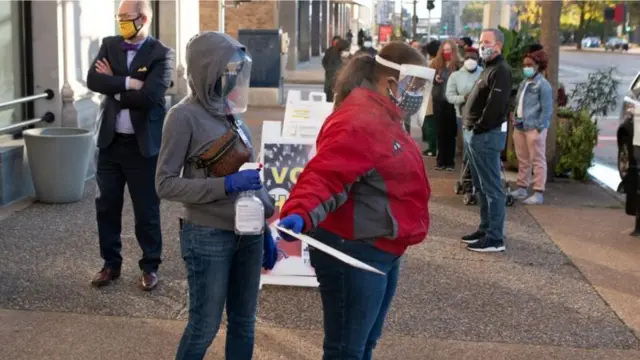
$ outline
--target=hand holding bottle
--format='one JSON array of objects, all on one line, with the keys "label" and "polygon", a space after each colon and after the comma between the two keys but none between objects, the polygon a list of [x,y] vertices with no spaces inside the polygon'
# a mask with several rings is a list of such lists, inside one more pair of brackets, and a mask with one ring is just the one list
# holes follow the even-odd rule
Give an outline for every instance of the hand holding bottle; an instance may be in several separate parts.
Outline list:
[{"label": "hand holding bottle", "polygon": [[249,170],[242,170],[232,174],[228,175],[224,178],[225,189],[227,194],[235,193],[252,190],[258,190],[262,188],[262,183],[260,178],[259,169],[255,170],[251,169]]}]

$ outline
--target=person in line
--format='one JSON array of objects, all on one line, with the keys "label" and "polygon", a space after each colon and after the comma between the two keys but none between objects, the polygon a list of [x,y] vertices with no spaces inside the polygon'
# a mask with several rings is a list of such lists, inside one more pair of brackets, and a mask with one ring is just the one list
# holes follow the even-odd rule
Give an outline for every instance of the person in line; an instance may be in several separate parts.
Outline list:
[{"label": "person in line", "polygon": [[422,46],[420,42],[421,41],[416,40],[412,40],[410,43],[411,47],[419,51],[421,50]]},{"label": "person in line", "polygon": [[[239,115],[246,110],[252,61],[245,47],[226,34],[215,32],[203,32],[193,37],[186,46],[187,76],[190,94],[168,112],[163,130],[163,136],[156,179],[156,186],[161,199],[183,203],[184,215],[181,220],[180,241],[181,253],[186,266],[189,291],[189,318],[176,354],[176,360],[202,360],[219,329],[226,302],[227,326],[225,358],[229,360],[250,360],[253,355],[256,314],[261,268],[273,268],[277,251],[266,224],[264,235],[238,235],[235,231],[235,202],[239,193],[253,190],[263,203],[266,217],[270,217],[274,211],[273,201],[262,185],[258,169],[238,170],[244,163],[253,161],[252,139],[248,128]],[[270,265],[266,263],[263,254],[272,256]],[[236,139],[232,148],[225,148],[231,139]]]},{"label": "person in line", "polygon": [[367,55],[375,57],[375,54],[376,56],[378,52],[373,46],[373,42],[371,37],[366,37],[362,47],[353,56],[357,56],[361,54],[367,54]]},{"label": "person in line", "polygon": [[473,46],[473,40],[469,37],[461,37],[458,41],[459,52],[460,52],[461,57],[464,57],[464,53],[468,48],[472,48]]},{"label": "person in line", "polygon": [[[513,197],[520,200],[524,200],[525,204],[534,205],[543,203],[543,194],[545,189],[547,173],[546,150],[546,137],[553,110],[553,91],[550,84],[543,75],[548,63],[548,57],[544,50],[539,50],[525,54],[523,61],[523,74],[525,78],[520,85],[516,98],[516,106],[513,138],[515,150],[518,161],[517,189],[512,192]],[[527,199],[530,181],[533,169],[533,188],[534,194]]]},{"label": "person in line", "polygon": [[475,188],[480,208],[480,224],[476,231],[462,237],[462,241],[467,243],[469,250],[480,252],[499,252],[505,250],[504,237],[504,228],[506,208],[506,197],[502,187],[501,174],[501,153],[504,149],[506,140],[507,118],[509,113],[512,83],[511,70],[501,53],[505,35],[498,29],[489,28],[482,31],[480,39],[480,54],[485,64],[485,68],[469,94],[463,110],[463,135],[465,148],[471,167],[472,182]]},{"label": "person in line", "polygon": [[353,37],[354,37],[353,33],[351,29],[349,29],[346,34],[345,37],[346,41],[347,40],[349,47],[350,48],[353,43]]},{"label": "person in line", "polygon": [[362,48],[364,46],[364,42],[366,38],[366,34],[364,30],[364,29],[361,28],[358,32],[357,37],[357,44],[359,48]]},{"label": "person in line", "polygon": [[100,251],[105,264],[91,281],[92,286],[101,287],[120,277],[122,262],[121,250],[122,214],[125,184],[131,196],[135,219],[135,235],[142,251],[142,257],[138,264],[142,273],[139,284],[142,289],[148,291],[155,289],[158,283],[157,271],[161,262],[162,242],[160,219],[160,201],[155,190],[154,181],[164,116],[166,91],[171,85],[175,64],[175,52],[148,34],[153,15],[149,0],[123,0],[119,6],[117,19],[120,36],[105,37],[87,76],[87,87],[92,91],[103,95],[99,113],[99,132],[97,142],[98,152],[96,178],[99,194],[95,201]]},{"label": "person in line", "polygon": [[333,87],[334,89],[335,79],[336,75],[342,66],[343,62],[342,53],[345,49],[346,42],[339,36],[334,36],[332,39],[332,46],[325,51],[322,61],[322,64],[325,71],[324,90],[328,102],[333,102],[334,94]]},{"label": "person in line", "polygon": [[462,129],[462,108],[467,99],[470,92],[476,81],[479,77],[483,69],[478,64],[479,54],[477,49],[473,48],[467,48],[464,53],[463,67],[451,75],[447,83],[446,92],[446,98],[448,102],[454,105],[456,113],[456,120],[458,128]]},{"label": "person in line", "polygon": [[[427,144],[427,148],[423,151],[423,155],[429,157],[435,157],[437,153],[436,119],[434,115],[433,106],[433,100],[432,93],[428,93],[426,101],[426,111],[422,125],[422,140]],[[423,54],[427,60],[428,66],[431,67],[434,58],[436,57],[442,42],[436,40],[432,40],[423,47]]]},{"label": "person in line", "polygon": [[456,44],[451,40],[445,40],[442,44],[436,56],[429,66],[436,71],[432,92],[433,110],[435,119],[437,142],[436,170],[441,170],[454,171],[455,167],[456,141],[457,134],[456,115],[455,109],[453,105],[447,101],[446,94],[446,87],[450,76],[460,68],[460,61],[458,55]]},{"label": "person in line", "polygon": [[427,234],[429,223],[428,203],[431,191],[418,145],[403,131],[402,116],[417,112],[426,79],[399,72],[400,65],[411,64],[416,73],[427,72],[424,56],[404,42],[390,42],[376,57],[360,56],[351,60],[337,80],[336,109],[323,125],[317,140],[317,153],[304,169],[281,211],[280,225],[296,233],[305,232],[322,242],[371,265],[383,272],[385,276],[357,269],[317,250],[311,250],[311,263],[316,272],[324,310],[324,360],[345,359],[369,360],[378,341],[397,286],[400,259],[409,246],[422,242]]}]

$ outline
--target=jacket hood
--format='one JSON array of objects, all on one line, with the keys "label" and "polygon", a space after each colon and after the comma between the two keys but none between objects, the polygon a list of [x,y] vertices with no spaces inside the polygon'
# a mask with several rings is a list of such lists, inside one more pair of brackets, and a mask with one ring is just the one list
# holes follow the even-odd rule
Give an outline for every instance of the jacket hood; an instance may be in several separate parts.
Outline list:
[{"label": "jacket hood", "polygon": [[212,90],[216,82],[221,76],[229,62],[238,49],[246,51],[246,47],[233,38],[226,34],[212,31],[207,31],[195,35],[188,43],[186,47],[186,73],[189,89],[189,97],[194,100],[198,101],[210,114],[217,116],[224,116],[226,112],[225,104],[222,98],[214,94]]}]

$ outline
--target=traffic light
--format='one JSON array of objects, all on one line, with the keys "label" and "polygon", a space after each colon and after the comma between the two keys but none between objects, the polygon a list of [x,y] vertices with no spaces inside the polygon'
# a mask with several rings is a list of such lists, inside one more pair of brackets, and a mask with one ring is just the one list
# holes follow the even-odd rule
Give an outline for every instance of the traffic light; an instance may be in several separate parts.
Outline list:
[{"label": "traffic light", "polygon": [[433,0],[428,0],[427,3],[427,9],[430,11],[434,9],[435,7],[435,1]]}]

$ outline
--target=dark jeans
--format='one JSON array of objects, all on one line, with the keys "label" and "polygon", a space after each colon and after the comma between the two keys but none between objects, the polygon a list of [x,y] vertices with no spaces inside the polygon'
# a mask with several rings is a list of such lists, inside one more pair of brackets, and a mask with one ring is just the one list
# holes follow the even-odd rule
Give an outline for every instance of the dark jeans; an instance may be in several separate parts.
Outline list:
[{"label": "dark jeans", "polygon": [[422,137],[423,141],[427,143],[428,147],[427,147],[426,151],[435,154],[437,153],[437,145],[436,128],[435,124],[436,120],[434,115],[426,115],[422,127]]},{"label": "dark jeans", "polygon": [[155,174],[157,162],[157,156],[146,158],[141,155],[135,136],[121,136],[117,135],[110,146],[99,150],[98,156],[96,178],[99,190],[99,194],[95,201],[101,258],[104,258],[104,266],[113,269],[120,269],[122,261],[121,250],[122,213],[125,183],[129,191],[133,206],[135,221],[135,234],[142,252],[142,258],[139,262],[140,269],[146,272],[156,272],[161,261],[162,243],[159,206],[160,202],[155,189]]},{"label": "dark jeans", "polygon": [[457,127],[455,112],[455,107],[445,101],[434,102],[434,112],[436,119],[437,153],[436,161],[438,166],[451,167],[455,166]]},{"label": "dark jeans", "polygon": [[343,240],[336,235],[318,228],[313,234],[315,238],[336,249],[367,263],[385,273],[386,277],[352,267],[333,257],[312,248],[310,255],[311,263],[315,269],[322,300],[324,316],[324,351],[323,360],[372,360],[372,352],[381,336],[385,318],[396,290],[398,278],[400,257],[381,251],[369,244],[363,242]]},{"label": "dark jeans", "polygon": [[487,233],[487,237],[494,240],[504,240],[504,227],[506,208],[506,198],[501,179],[501,153],[505,147],[506,133],[498,128],[485,133],[474,134],[472,130],[464,130],[463,135],[467,154],[471,167],[471,174],[480,208],[480,221],[479,230]]},{"label": "dark jeans", "polygon": [[234,232],[206,227],[185,222],[180,234],[181,251],[187,270],[189,293],[189,318],[176,355],[176,360],[199,360],[204,358],[207,350],[214,339],[219,329],[226,300],[226,308],[228,321],[225,354],[226,360],[251,360],[253,355],[256,313],[263,253],[263,235],[253,236],[237,236]]}]

